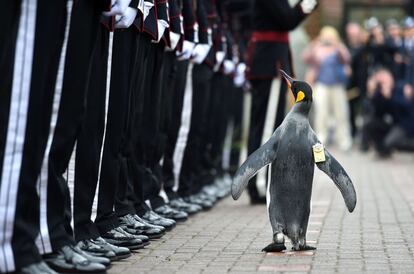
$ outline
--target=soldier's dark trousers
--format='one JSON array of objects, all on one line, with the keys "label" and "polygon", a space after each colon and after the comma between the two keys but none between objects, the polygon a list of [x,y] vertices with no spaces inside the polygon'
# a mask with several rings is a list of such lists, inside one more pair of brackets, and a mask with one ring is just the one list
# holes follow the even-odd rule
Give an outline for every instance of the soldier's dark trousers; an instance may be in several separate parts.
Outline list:
[{"label": "soldier's dark trousers", "polygon": [[[162,157],[166,149],[167,144],[168,140],[168,131],[170,124],[173,120],[172,113],[173,91],[175,84],[176,73],[177,69],[176,65],[177,59],[175,51],[165,51],[163,58],[163,66],[161,84],[161,100],[159,108],[160,112],[160,127],[159,132],[160,138],[159,147],[160,157]],[[164,181],[163,171],[161,166],[157,165],[157,170],[156,174],[158,181],[151,190],[151,194],[150,203],[153,208],[159,207],[165,204],[164,198],[158,196]]]},{"label": "soldier's dark trousers", "polygon": [[23,267],[42,260],[34,243],[39,231],[39,198],[37,193],[36,182],[39,175],[48,137],[55,84],[66,22],[66,0],[49,1],[45,0],[31,1],[6,0],[1,3],[3,14],[0,19],[2,27],[0,31],[0,207],[0,272],[12,272]]},{"label": "soldier's dark trousers", "polygon": [[231,114],[229,118],[233,124],[233,132],[231,150],[229,172],[234,173],[238,169],[239,165],[240,152],[242,139],[242,125],[243,105],[243,101],[244,93],[243,89],[235,86],[232,90],[232,95],[230,100],[231,110]]},{"label": "soldier's dark trousers", "polygon": [[207,130],[209,99],[210,101],[211,82],[213,75],[212,69],[207,64],[202,64],[198,65],[194,65],[192,74],[193,90],[192,103],[191,124],[186,148],[185,149],[181,172],[180,181],[179,194],[182,196],[187,196],[195,193],[199,191],[202,184],[202,157],[206,149],[203,145]]},{"label": "soldier's dark trousers", "polygon": [[220,73],[215,73],[212,83],[212,90],[209,113],[207,142],[207,160],[204,165],[204,168],[209,170],[214,176],[219,176],[222,168],[222,159],[224,142],[231,108],[230,105],[234,104],[231,100],[233,85],[231,78]]},{"label": "soldier's dark trousers", "polygon": [[73,149],[80,132],[86,111],[87,94],[91,71],[93,54],[97,36],[100,26],[99,22],[102,10],[101,3],[91,0],[79,0],[73,5],[71,17],[71,21],[67,48],[61,99],[57,122],[49,155],[48,184],[47,218],[51,243],[53,251],[58,251],[63,245],[73,244],[73,233],[70,224],[71,219],[70,202],[70,196],[67,181],[62,177],[68,166]]},{"label": "soldier's dark trousers", "polygon": [[[249,136],[248,147],[248,156],[261,146],[263,131],[266,118],[269,97],[272,83],[272,79],[268,79],[266,80],[253,80],[251,93],[252,97],[251,113],[250,122]],[[277,114],[275,122],[275,128],[279,126],[283,120],[285,115],[285,94],[286,87],[282,82],[281,88],[281,92],[277,110]],[[256,185],[256,177],[253,177],[250,181],[248,187],[249,194],[251,199],[256,199],[260,198]]]},{"label": "soldier's dark trousers", "polygon": [[120,179],[125,177],[126,167],[126,163],[123,151],[127,143],[127,134],[128,116],[129,112],[128,108],[131,95],[131,89],[134,78],[135,67],[138,50],[138,36],[134,27],[126,29],[118,30],[114,31],[112,62],[110,90],[106,129],[99,186],[97,216],[95,222],[101,234],[118,226],[118,220],[114,210],[115,197]]},{"label": "soldier's dark trousers", "polygon": [[88,239],[94,239],[100,236],[95,224],[91,220],[92,209],[98,178],[101,149],[105,125],[105,110],[106,88],[108,58],[109,32],[106,27],[102,25],[99,30],[98,38],[94,55],[87,99],[87,107],[84,121],[76,145],[76,152],[73,206],[74,232],[76,241]]},{"label": "soldier's dark trousers", "polygon": [[[117,188],[115,200],[115,211],[118,216],[137,213],[136,209],[144,204],[142,185],[140,177],[141,175],[137,158],[139,154],[135,153],[136,142],[140,134],[140,123],[142,123],[144,102],[144,89],[146,77],[148,57],[148,52],[153,45],[147,35],[136,33],[138,41],[137,43],[138,49],[137,56],[135,62],[134,71],[132,71],[132,77],[130,98],[128,102],[128,111],[125,140],[125,145],[122,150],[122,166],[123,170]],[[145,211],[146,209],[141,210]]]},{"label": "soldier's dark trousers", "polygon": [[189,61],[177,61],[177,68],[175,80],[173,85],[170,90],[172,99],[170,113],[171,121],[168,125],[167,136],[167,140],[165,149],[164,154],[163,169],[164,185],[164,189],[170,199],[178,198],[178,194],[174,190],[174,162],[173,157],[176,146],[177,139],[179,132],[181,124],[181,117],[183,109],[184,96],[186,83],[187,79],[187,73]]},{"label": "soldier's dark trousers", "polygon": [[146,83],[144,89],[144,111],[142,125],[136,153],[142,153],[141,167],[145,169],[142,178],[143,187],[145,200],[151,200],[157,198],[162,183],[160,174],[161,170],[160,161],[162,157],[165,140],[165,136],[161,134],[162,114],[161,110],[162,100],[162,82],[164,71],[164,46],[162,43],[158,44],[153,44],[149,53],[150,58],[147,67]]}]

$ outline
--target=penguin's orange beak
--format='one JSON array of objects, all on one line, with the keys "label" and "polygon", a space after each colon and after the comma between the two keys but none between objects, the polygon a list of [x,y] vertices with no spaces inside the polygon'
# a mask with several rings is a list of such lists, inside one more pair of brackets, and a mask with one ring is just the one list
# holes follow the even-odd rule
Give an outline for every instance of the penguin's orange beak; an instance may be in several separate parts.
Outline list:
[{"label": "penguin's orange beak", "polygon": [[279,70],[281,74],[286,81],[289,88],[290,90],[293,83],[295,80],[291,77],[284,71],[280,69],[281,70]]}]

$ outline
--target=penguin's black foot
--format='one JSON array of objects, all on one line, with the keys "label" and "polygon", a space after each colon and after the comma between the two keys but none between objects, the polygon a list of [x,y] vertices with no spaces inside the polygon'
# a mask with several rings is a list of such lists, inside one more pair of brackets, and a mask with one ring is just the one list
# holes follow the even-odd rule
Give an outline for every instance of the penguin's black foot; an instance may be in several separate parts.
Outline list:
[{"label": "penguin's black foot", "polygon": [[292,247],[293,250],[298,251],[303,251],[316,250],[316,247],[311,246],[307,245],[303,245],[305,246],[299,246],[299,248]]},{"label": "penguin's black foot", "polygon": [[261,250],[264,252],[280,252],[284,250],[286,250],[286,248],[285,244],[281,243],[272,243],[270,244]]}]

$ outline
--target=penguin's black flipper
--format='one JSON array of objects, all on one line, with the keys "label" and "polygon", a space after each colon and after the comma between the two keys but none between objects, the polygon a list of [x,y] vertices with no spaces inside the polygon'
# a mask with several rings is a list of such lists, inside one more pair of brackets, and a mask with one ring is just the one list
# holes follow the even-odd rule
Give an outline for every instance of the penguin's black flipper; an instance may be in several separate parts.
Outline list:
[{"label": "penguin's black flipper", "polygon": [[326,161],[317,163],[318,168],[328,175],[333,181],[339,189],[343,197],[349,212],[351,212],[355,209],[357,199],[355,190],[352,182],[348,175],[344,169],[336,159],[325,149],[325,155]]},{"label": "penguin's black flipper", "polygon": [[243,191],[246,187],[250,179],[262,168],[270,163],[275,159],[280,130],[278,128],[267,142],[250,155],[237,171],[233,178],[231,189],[231,193],[234,200],[237,200],[241,195]]}]

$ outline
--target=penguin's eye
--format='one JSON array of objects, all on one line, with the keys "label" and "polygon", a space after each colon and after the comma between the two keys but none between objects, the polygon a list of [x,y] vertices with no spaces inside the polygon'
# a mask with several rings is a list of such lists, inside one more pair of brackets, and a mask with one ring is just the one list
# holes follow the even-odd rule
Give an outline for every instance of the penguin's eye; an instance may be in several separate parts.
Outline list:
[{"label": "penguin's eye", "polygon": [[305,98],[305,93],[301,90],[299,90],[296,97],[296,102],[300,102],[301,101]]}]

